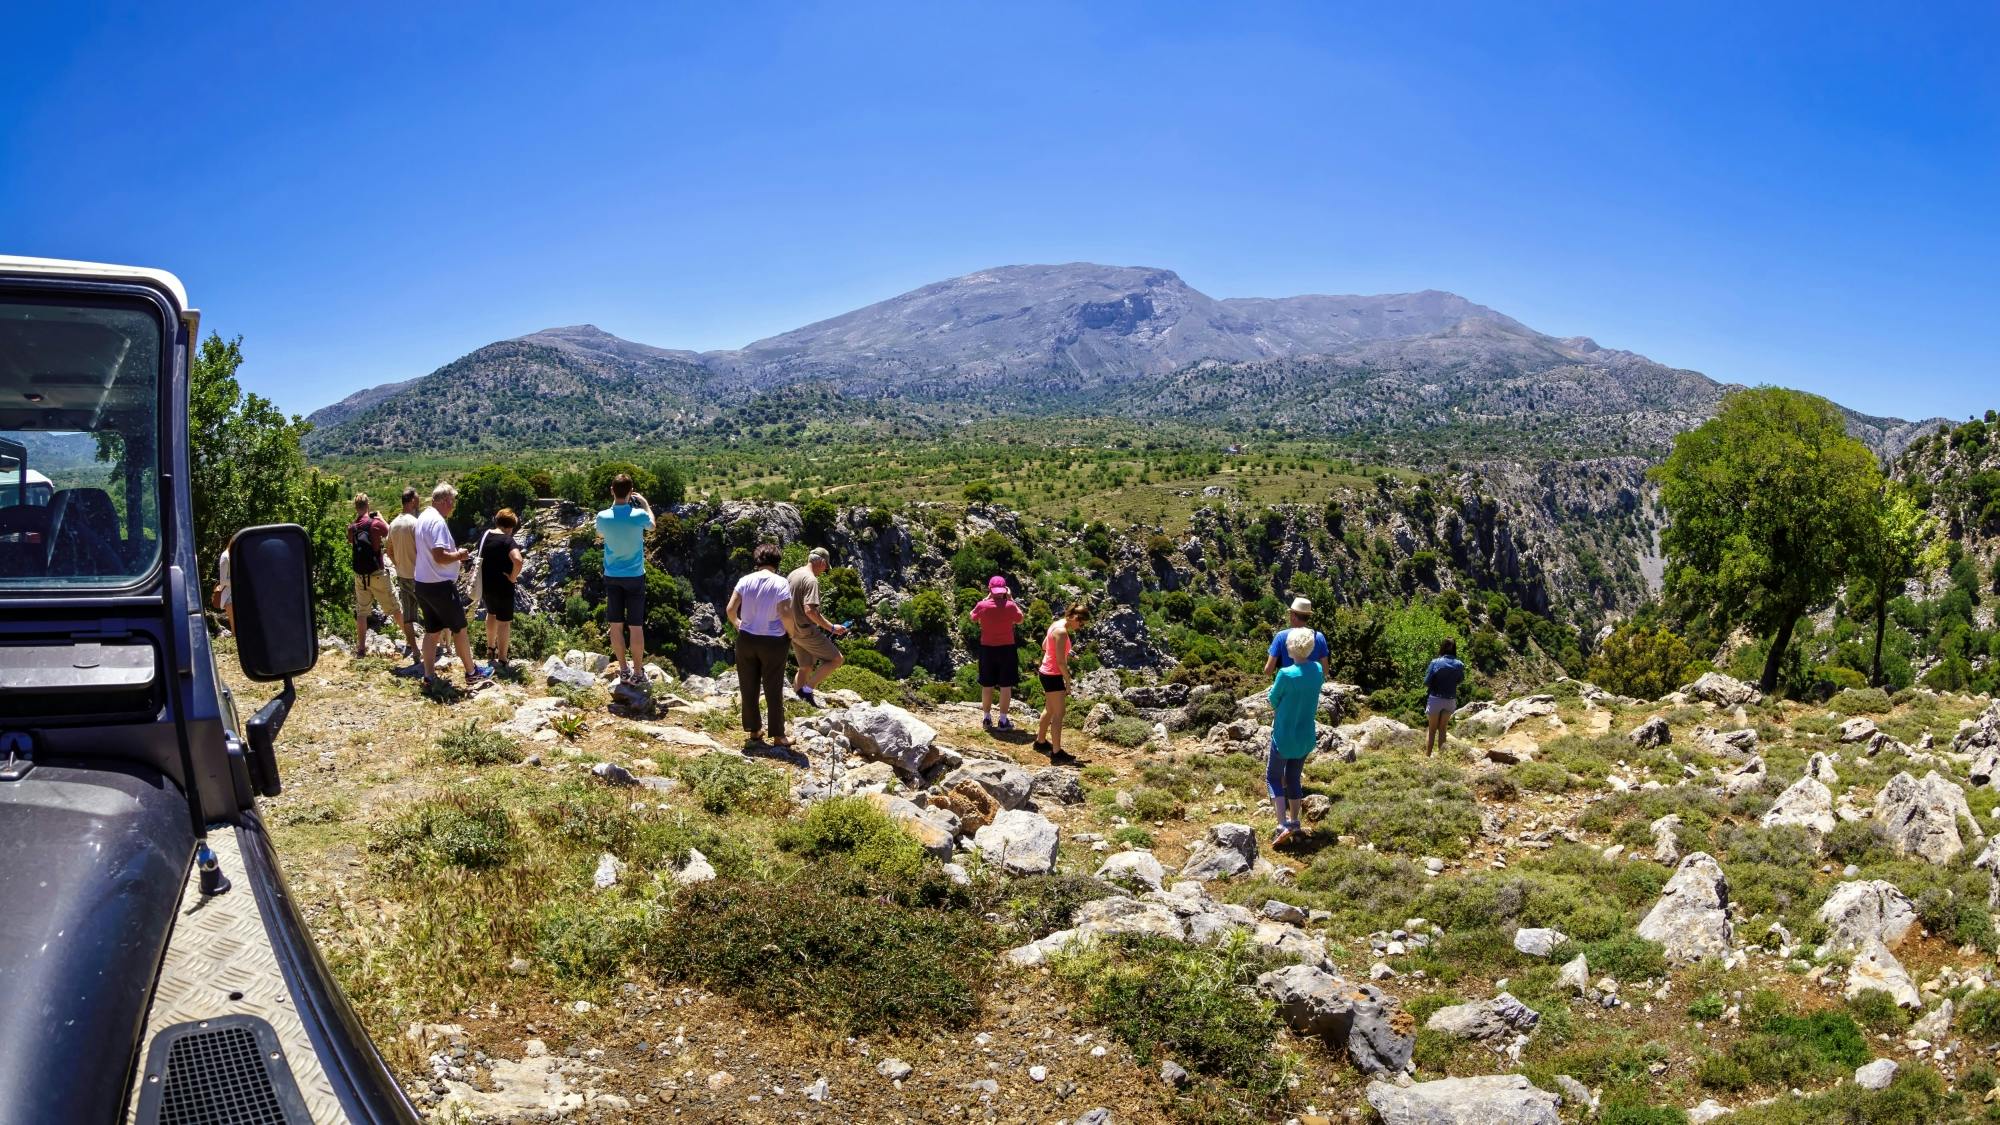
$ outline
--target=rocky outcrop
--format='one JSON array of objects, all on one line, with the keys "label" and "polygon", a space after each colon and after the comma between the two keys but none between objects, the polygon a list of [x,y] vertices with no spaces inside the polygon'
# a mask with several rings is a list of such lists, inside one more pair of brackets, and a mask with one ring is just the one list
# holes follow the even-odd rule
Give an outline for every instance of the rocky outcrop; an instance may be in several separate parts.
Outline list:
[{"label": "rocky outcrop", "polygon": [[1415,1041],[1415,1023],[1395,998],[1370,985],[1351,983],[1316,966],[1295,965],[1265,973],[1256,980],[1257,990],[1275,1003],[1279,1015],[1298,1035],[1319,1037],[1334,1047],[1344,1047],[1350,1061],[1363,1073],[1397,1075],[1409,1069]]},{"label": "rocky outcrop", "polygon": [[1203,841],[1192,852],[1180,872],[1185,878],[1206,881],[1241,874],[1250,870],[1256,861],[1258,853],[1255,831],[1250,826],[1238,823],[1221,823],[1210,826]]},{"label": "rocky outcrop", "polygon": [[1045,875],[1054,869],[1059,840],[1058,827],[1038,813],[1018,809],[1001,812],[992,823],[978,830],[973,837],[973,846],[989,861],[1016,875]]},{"label": "rocky outcrop", "polygon": [[1893,949],[1904,940],[1918,921],[1913,903],[1898,887],[1884,880],[1865,880],[1840,883],[1815,914],[1829,929],[1821,953],[1860,948],[1871,940]]},{"label": "rocky outcrop", "polygon": [[1901,1007],[1921,1009],[1923,1005],[1921,994],[1900,962],[1888,948],[1879,941],[1870,938],[1863,943],[1852,962],[1843,995],[1850,1001],[1864,992],[1873,990],[1885,992]]},{"label": "rocky outcrop", "polygon": [[1488,1001],[1447,1006],[1434,1012],[1425,1025],[1427,1029],[1455,1038],[1482,1041],[1495,1039],[1517,1032],[1531,1032],[1540,1021],[1540,1014],[1508,993],[1503,992]]},{"label": "rocky outcrop", "polygon": [[1966,848],[1958,828],[1962,821],[1969,826],[1975,839],[1984,838],[1959,787],[1932,770],[1919,782],[1906,772],[1895,775],[1876,798],[1875,817],[1889,843],[1898,854],[1918,856],[1934,864],[1944,864]]},{"label": "rocky outcrop", "polygon": [[1495,1075],[1478,1077],[1441,1079],[1400,1087],[1379,1081],[1370,1084],[1364,1097],[1386,1125],[1559,1125],[1560,1096],[1537,1088],[1522,1075]]},{"label": "rocky outcrop", "polygon": [[844,736],[855,751],[868,759],[888,763],[908,779],[916,779],[939,760],[935,729],[904,708],[889,703],[873,704],[863,703],[817,717]]},{"label": "rocky outcrop", "polygon": [[1756,687],[1719,672],[1708,672],[1682,690],[1690,697],[1726,707],[1754,704],[1761,701],[1763,695]]},{"label": "rocky outcrop", "polygon": [[1709,958],[1726,958],[1733,935],[1728,915],[1728,886],[1720,865],[1707,852],[1696,852],[1684,857],[1663,890],[1662,896],[1637,927],[1639,937],[1661,944],[1669,961],[1687,965]]},{"label": "rocky outcrop", "polygon": [[1122,885],[1143,891],[1157,891],[1162,889],[1166,876],[1165,868],[1150,850],[1137,849],[1112,855],[1098,868],[1093,877],[1106,882]]},{"label": "rocky outcrop", "polygon": [[1811,836],[1816,846],[1826,834],[1831,832],[1835,823],[1832,794],[1826,785],[1807,775],[1799,779],[1784,791],[1760,820],[1763,828],[1794,827],[1805,829]]},{"label": "rocky outcrop", "polygon": [[1655,714],[1639,724],[1628,736],[1630,741],[1635,747],[1643,749],[1655,748],[1669,744],[1671,740],[1671,729],[1664,717]]}]

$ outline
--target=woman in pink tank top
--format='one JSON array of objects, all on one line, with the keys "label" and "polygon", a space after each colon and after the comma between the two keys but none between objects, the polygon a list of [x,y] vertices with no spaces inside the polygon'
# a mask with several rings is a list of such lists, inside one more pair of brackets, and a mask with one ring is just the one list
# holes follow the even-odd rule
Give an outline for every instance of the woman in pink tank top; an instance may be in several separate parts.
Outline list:
[{"label": "woman in pink tank top", "polygon": [[1051,624],[1043,640],[1043,658],[1039,667],[1040,681],[1046,698],[1035,743],[1036,749],[1045,751],[1053,760],[1065,757],[1061,742],[1068,691],[1068,668],[1074,636],[1082,629],[1088,618],[1088,608],[1083,602],[1073,602],[1068,607],[1064,616]]}]

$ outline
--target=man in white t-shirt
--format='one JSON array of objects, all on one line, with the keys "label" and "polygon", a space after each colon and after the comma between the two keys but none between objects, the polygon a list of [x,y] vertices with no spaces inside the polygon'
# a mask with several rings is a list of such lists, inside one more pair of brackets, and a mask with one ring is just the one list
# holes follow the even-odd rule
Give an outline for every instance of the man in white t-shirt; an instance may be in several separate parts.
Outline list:
[{"label": "man in white t-shirt", "polygon": [[483,685],[490,671],[473,663],[469,642],[465,612],[458,599],[457,584],[462,562],[471,554],[470,548],[458,548],[446,520],[455,508],[456,489],[442,481],[432,491],[431,504],[418,518],[415,533],[416,556],[414,570],[418,603],[425,630],[420,647],[426,686],[434,684],[436,655],[442,635],[449,632],[465,674],[468,689]]}]

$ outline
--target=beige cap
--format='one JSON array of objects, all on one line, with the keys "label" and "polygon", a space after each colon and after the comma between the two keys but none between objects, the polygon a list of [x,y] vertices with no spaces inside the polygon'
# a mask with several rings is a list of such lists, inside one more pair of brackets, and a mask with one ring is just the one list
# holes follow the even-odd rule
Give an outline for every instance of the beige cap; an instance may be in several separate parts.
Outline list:
[{"label": "beige cap", "polygon": [[820,547],[814,547],[809,552],[808,558],[812,560],[826,561],[830,561],[830,554],[827,549]]},{"label": "beige cap", "polygon": [[1294,599],[1291,604],[1290,612],[1304,615],[1313,613],[1313,605],[1309,599],[1302,596]]}]

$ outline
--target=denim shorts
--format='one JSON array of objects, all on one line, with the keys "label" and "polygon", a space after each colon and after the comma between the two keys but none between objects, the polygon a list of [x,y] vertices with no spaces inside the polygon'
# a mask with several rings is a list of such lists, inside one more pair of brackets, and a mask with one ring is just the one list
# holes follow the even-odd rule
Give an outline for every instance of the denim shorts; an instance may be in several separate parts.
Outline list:
[{"label": "denim shorts", "polygon": [[1455,712],[1457,707],[1455,698],[1427,696],[1426,715],[1433,718],[1443,715],[1448,716]]}]

